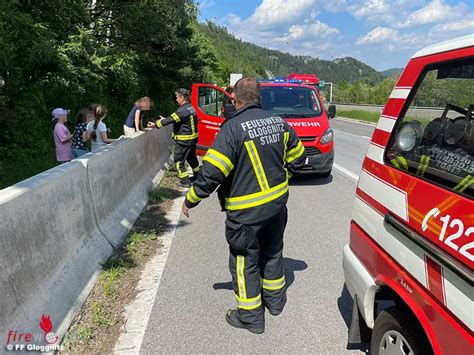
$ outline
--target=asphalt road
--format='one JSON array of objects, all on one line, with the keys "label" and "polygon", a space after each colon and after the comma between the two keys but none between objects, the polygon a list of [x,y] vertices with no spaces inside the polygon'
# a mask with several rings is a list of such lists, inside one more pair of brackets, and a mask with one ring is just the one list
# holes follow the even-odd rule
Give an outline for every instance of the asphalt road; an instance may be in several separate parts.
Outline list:
[{"label": "asphalt road", "polygon": [[288,303],[283,313],[276,317],[266,314],[266,332],[261,335],[255,335],[243,330],[238,330],[227,325],[224,317],[226,310],[236,306],[231,286],[228,268],[228,250],[224,235],[224,214],[220,213],[216,195],[202,202],[198,208],[191,210],[191,219],[182,218],[176,233],[161,280],[156,299],[140,352],[148,354],[155,353],[323,353],[328,354],[361,353],[360,350],[346,350],[348,324],[351,316],[352,299],[344,286],[342,266],[342,250],[348,240],[350,219],[356,184],[353,177],[358,174],[374,128],[370,126],[337,120],[331,120],[335,132],[336,152],[336,166],[331,177],[325,179],[310,177],[291,181],[289,205],[289,220],[285,238],[285,263],[287,271]]}]

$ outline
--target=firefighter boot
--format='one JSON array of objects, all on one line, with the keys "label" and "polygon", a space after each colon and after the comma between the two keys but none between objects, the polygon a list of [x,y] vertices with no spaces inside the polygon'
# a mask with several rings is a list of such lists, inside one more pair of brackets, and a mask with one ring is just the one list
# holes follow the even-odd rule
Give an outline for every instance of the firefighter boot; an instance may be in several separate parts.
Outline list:
[{"label": "firefighter boot", "polygon": [[189,177],[188,177],[184,179],[181,179],[179,183],[179,184],[181,187],[185,187],[189,188],[191,185],[191,181]]},{"label": "firefighter boot", "polygon": [[228,310],[226,314],[226,321],[232,326],[236,328],[246,329],[251,332],[256,334],[260,334],[264,332],[265,328],[263,322],[261,326],[255,326],[257,325],[243,323],[240,319],[238,315],[238,310],[234,309],[232,310]]}]

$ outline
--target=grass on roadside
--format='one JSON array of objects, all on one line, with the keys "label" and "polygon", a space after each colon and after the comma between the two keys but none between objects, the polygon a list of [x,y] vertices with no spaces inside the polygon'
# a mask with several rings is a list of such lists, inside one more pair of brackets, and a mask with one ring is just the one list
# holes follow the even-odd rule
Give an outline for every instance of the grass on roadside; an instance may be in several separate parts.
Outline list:
[{"label": "grass on roadside", "polygon": [[123,244],[115,250],[114,254],[102,265],[102,271],[96,284],[78,316],[64,338],[65,352],[70,353],[110,352],[120,332],[123,321],[123,308],[135,298],[136,293],[135,288],[138,283],[141,268],[161,246],[158,236],[165,230],[169,222],[165,217],[164,213],[169,199],[179,196],[181,192],[173,188],[178,183],[174,173],[169,173],[163,179],[159,187],[150,190],[150,200],[148,205],[133,227]]},{"label": "grass on roadside", "polygon": [[337,116],[340,117],[349,118],[368,122],[377,123],[381,114],[378,112],[373,112],[357,110],[337,110]]},{"label": "grass on roadside", "polygon": [[155,204],[166,200],[173,199],[181,195],[181,192],[176,189],[177,172],[167,170],[169,171],[165,171],[164,178],[159,186],[151,188],[148,193],[150,202]]}]

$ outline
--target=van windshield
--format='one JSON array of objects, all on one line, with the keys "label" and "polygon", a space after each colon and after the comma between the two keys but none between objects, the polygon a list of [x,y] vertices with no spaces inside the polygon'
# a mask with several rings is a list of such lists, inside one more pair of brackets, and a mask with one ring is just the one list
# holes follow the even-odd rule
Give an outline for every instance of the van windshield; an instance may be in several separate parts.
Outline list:
[{"label": "van windshield", "polygon": [[313,89],[303,87],[287,86],[263,86],[261,89],[261,101],[262,109],[276,115],[279,115],[283,117],[300,118],[304,118],[320,116],[322,112],[319,100],[316,93]]}]

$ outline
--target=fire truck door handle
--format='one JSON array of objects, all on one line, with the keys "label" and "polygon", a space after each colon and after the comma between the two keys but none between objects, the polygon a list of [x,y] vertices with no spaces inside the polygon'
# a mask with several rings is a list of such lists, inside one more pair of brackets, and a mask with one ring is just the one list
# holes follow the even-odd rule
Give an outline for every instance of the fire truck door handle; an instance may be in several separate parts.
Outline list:
[{"label": "fire truck door handle", "polygon": [[431,242],[401,221],[396,217],[390,213],[387,213],[384,218],[384,224],[386,229],[393,237],[399,239],[402,243],[404,237],[412,242],[422,249],[426,253],[440,264],[449,269],[462,279],[472,286],[474,286],[474,273],[442,249]]}]

